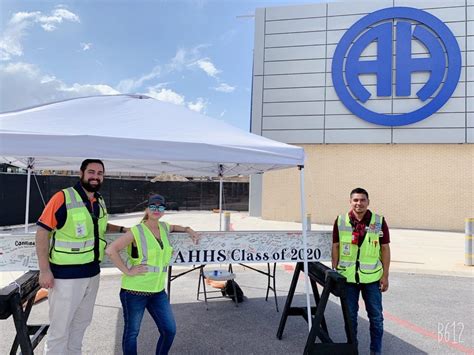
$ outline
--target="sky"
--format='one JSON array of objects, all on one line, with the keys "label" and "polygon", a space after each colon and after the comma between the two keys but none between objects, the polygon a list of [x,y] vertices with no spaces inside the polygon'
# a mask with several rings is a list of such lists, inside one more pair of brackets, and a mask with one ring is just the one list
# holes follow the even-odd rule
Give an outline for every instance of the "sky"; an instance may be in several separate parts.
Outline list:
[{"label": "sky", "polygon": [[131,93],[145,94],[160,100],[175,103],[217,119],[221,119],[241,129],[250,130],[250,121],[255,9],[261,7],[303,4],[309,1],[274,0],[270,1],[246,0],[169,0],[165,1],[137,0],[108,0],[56,1],[0,0],[0,112],[8,111],[73,97],[106,94]]}]

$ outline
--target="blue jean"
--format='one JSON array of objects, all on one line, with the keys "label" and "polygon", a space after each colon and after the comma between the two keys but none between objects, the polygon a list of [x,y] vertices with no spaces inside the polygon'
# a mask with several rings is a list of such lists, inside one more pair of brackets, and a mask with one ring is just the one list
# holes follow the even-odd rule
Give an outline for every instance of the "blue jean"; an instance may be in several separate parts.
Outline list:
[{"label": "blue jean", "polygon": [[362,293],[370,325],[370,350],[377,353],[381,353],[383,332],[383,319],[382,296],[379,286],[379,281],[367,284],[361,284],[347,283],[346,292],[347,302],[349,311],[349,315],[354,329],[354,334],[357,340],[357,325],[359,305],[359,295]]},{"label": "blue jean", "polygon": [[176,324],[166,292],[162,291],[156,294],[147,296],[137,295],[121,290],[120,297],[123,309],[124,321],[124,330],[122,342],[122,347],[124,355],[133,355],[137,354],[137,339],[145,309],[146,308],[152,317],[158,328],[160,335],[156,349],[156,355],[168,354],[173,342],[176,332]]}]

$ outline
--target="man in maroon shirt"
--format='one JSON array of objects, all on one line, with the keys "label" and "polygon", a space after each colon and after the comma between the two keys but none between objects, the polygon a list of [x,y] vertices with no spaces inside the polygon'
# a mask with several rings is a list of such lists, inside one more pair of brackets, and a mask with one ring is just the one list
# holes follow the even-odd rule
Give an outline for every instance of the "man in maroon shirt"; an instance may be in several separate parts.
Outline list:
[{"label": "man in maroon shirt", "polygon": [[[357,340],[357,321],[359,306],[359,297],[361,292],[364,300],[370,324],[370,348],[371,354],[380,354],[382,347],[383,325],[382,292],[387,291],[389,286],[390,249],[389,245],[390,241],[389,230],[384,217],[374,214],[368,209],[369,203],[369,197],[367,191],[361,188],[357,188],[351,191],[350,198],[351,209],[347,214],[338,216],[334,224],[333,230],[332,267],[347,278],[346,291],[346,298],[351,322]],[[340,241],[343,234],[344,239]]]}]

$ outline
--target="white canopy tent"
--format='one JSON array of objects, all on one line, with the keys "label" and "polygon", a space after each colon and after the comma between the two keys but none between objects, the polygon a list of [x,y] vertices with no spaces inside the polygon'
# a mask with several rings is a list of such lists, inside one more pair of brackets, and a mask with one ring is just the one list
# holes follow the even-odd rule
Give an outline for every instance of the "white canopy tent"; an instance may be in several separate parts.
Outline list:
[{"label": "white canopy tent", "polygon": [[0,114],[0,150],[5,162],[26,166],[29,157],[33,157],[35,169],[77,170],[82,159],[93,156],[102,158],[106,163],[107,171],[143,173],[170,173],[188,176],[219,176],[220,172],[226,175],[246,175],[305,164],[303,149],[267,139],[241,130],[225,123],[189,110],[184,107],[162,102],[145,96],[133,95],[114,95],[86,97],[62,101],[17,111]]},{"label": "white canopy tent", "polygon": [[[304,191],[304,152],[302,148],[274,141],[239,129],[220,121],[189,110],[184,107],[162,102],[143,95],[112,95],[108,96],[93,96],[62,101],[0,114],[0,162],[28,168],[27,204],[26,215],[28,211],[31,170],[36,169],[77,170],[82,160],[89,158],[98,158],[104,161],[106,172],[132,172],[136,174],[157,174],[167,173],[188,176],[199,176],[220,177],[220,187],[222,191],[222,177],[255,174],[277,169],[299,167],[301,172],[301,215],[303,226],[303,242],[306,250],[306,227]],[[309,287],[306,279],[307,306],[310,313]],[[307,261],[305,257],[305,272],[307,269]],[[308,313],[309,324],[311,327],[311,318]]]}]

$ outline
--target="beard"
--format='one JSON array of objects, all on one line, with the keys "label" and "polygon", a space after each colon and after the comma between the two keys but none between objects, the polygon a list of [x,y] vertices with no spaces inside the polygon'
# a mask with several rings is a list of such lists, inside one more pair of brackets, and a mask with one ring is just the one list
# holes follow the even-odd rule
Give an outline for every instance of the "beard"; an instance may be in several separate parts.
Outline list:
[{"label": "beard", "polygon": [[[81,185],[86,191],[91,192],[96,192],[100,190],[102,184],[100,180],[96,179],[90,179],[88,180],[80,179]],[[91,185],[90,182],[92,181],[96,181],[97,183],[97,185]]]}]

